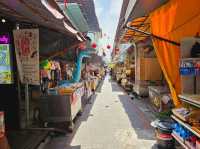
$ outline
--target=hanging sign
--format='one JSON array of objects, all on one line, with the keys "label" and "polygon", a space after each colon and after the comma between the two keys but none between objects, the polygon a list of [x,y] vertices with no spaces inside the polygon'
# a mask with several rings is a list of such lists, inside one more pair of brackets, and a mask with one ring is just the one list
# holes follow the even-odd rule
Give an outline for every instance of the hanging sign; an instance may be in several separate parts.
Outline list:
[{"label": "hanging sign", "polygon": [[37,29],[24,29],[20,30],[14,30],[13,32],[14,36],[15,50],[18,68],[19,73],[21,82],[25,84],[38,85],[39,85],[39,42],[39,30]]},{"label": "hanging sign", "polygon": [[0,84],[11,84],[12,82],[11,68],[10,63],[10,47],[9,42],[10,44],[10,39],[9,35],[5,34],[1,35],[0,36]]},{"label": "hanging sign", "polygon": [[0,44],[9,44],[10,43],[10,39],[9,35],[5,34],[1,35],[0,36]]}]

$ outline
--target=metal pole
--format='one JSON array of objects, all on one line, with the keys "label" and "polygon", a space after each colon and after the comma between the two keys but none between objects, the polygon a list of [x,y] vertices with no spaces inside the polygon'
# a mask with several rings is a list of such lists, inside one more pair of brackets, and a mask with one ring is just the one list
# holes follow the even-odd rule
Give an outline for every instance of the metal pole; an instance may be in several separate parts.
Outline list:
[{"label": "metal pole", "polygon": [[30,121],[29,114],[29,86],[27,82],[25,85],[25,108],[26,114],[25,112],[26,120],[26,127],[30,126],[29,125],[29,119]]},{"label": "metal pole", "polygon": [[123,27],[134,31],[137,32],[150,36],[157,39],[162,40],[166,42],[170,43],[177,46],[181,46],[179,45],[181,44],[174,41],[167,39],[164,38],[153,34],[151,33],[140,30],[134,27],[131,27],[126,25],[126,26]]}]

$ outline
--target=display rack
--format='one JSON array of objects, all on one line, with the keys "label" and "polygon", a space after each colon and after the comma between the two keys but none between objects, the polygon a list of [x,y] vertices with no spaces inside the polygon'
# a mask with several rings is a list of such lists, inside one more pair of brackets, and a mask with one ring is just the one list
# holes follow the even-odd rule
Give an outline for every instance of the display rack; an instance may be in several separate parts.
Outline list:
[{"label": "display rack", "polygon": [[[184,94],[186,95],[179,95],[179,97],[182,101],[197,107],[198,108],[200,108],[200,101],[199,99],[200,95],[190,95]],[[193,130],[193,128],[188,124],[179,119],[177,116],[173,115],[171,117],[177,122],[191,132],[196,136],[200,138],[200,135],[197,131]],[[179,136],[173,133],[172,134],[172,135],[177,142],[178,142],[186,149],[190,149],[180,138]]]},{"label": "display rack", "polygon": [[199,108],[200,108],[200,95],[188,95],[184,94],[186,95],[179,95],[179,97],[182,101],[190,104]]},{"label": "display rack", "polygon": [[185,144],[180,138],[177,134],[173,133],[172,132],[172,136],[177,140],[178,143],[179,141],[180,146],[181,144],[184,149],[189,149]]},{"label": "display rack", "polygon": [[[186,95],[179,95],[179,97],[182,101],[197,107],[200,108],[200,102],[198,100],[200,96],[200,95],[188,95],[184,94]],[[177,122],[180,124],[195,135],[200,138],[200,134],[197,131],[193,130],[193,128],[188,124],[184,122],[174,115],[170,116]],[[188,148],[182,140],[181,142],[181,140],[176,134],[172,133],[172,135],[185,149],[189,149],[189,146]]]},{"label": "display rack", "polygon": [[183,58],[179,61],[183,62],[181,61],[194,61],[192,62],[200,61],[200,58]]},{"label": "display rack", "polygon": [[192,128],[189,124],[185,123],[178,118],[174,115],[170,116],[177,122],[183,126],[190,131],[195,135],[200,138],[200,134],[192,129]]}]

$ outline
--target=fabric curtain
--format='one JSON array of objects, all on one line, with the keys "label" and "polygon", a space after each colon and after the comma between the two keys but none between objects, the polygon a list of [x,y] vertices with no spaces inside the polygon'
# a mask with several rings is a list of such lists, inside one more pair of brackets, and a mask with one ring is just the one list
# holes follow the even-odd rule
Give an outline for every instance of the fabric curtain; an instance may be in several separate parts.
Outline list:
[{"label": "fabric curtain", "polygon": [[[170,0],[169,2],[153,12],[150,15],[151,32],[155,35],[180,43],[181,39],[185,37],[189,37],[194,36],[199,32],[200,34],[200,10],[199,8],[200,4],[200,0]],[[169,86],[172,95],[173,101],[176,107],[182,105],[177,96],[181,90],[181,86],[179,70],[180,51],[180,47],[164,41],[154,38],[153,37],[153,42],[159,62]]]}]

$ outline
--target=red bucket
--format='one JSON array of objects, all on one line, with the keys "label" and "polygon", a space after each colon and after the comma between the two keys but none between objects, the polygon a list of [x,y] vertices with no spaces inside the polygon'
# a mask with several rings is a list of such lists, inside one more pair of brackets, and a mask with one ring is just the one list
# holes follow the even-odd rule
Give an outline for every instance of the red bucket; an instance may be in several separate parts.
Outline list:
[{"label": "red bucket", "polygon": [[4,137],[5,135],[5,131],[4,118],[4,112],[0,111],[0,139]]}]

